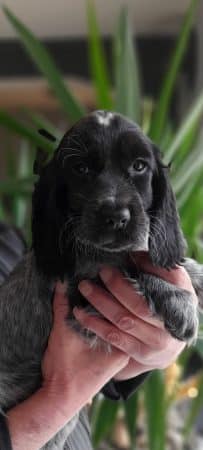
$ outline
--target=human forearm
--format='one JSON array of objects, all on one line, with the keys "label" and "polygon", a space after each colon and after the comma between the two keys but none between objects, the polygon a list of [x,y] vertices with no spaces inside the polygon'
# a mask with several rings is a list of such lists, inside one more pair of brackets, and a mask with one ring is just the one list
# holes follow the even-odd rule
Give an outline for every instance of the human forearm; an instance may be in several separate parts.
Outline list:
[{"label": "human forearm", "polygon": [[11,438],[13,450],[37,450],[43,446],[47,442],[71,419],[74,413],[71,409],[71,399],[66,404],[66,414],[64,413],[65,407],[63,411],[64,398],[62,402],[62,396],[54,396],[45,389],[43,388],[39,390],[28,399],[10,410],[7,415],[9,430]]},{"label": "human forearm", "polygon": [[67,326],[65,319],[67,316],[67,300],[64,294],[64,290],[59,283],[55,295],[53,303],[54,317],[54,322],[42,364],[43,387],[26,400],[12,409],[7,413],[9,429],[14,450],[37,450],[42,447],[79,412],[84,405],[119,371],[128,363],[129,357],[117,349],[113,349],[109,355],[103,348],[98,349],[96,353],[80,336]]}]

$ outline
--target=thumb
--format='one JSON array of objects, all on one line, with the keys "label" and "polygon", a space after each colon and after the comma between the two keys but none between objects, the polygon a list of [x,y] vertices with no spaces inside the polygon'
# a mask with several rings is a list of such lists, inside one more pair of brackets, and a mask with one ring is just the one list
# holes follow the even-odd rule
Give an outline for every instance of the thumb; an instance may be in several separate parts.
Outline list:
[{"label": "thumb", "polygon": [[54,322],[57,323],[61,322],[59,323],[61,324],[67,316],[70,310],[69,302],[68,299],[67,294],[67,290],[68,286],[66,282],[63,283],[59,281],[56,284],[54,296],[53,301],[53,306]]}]

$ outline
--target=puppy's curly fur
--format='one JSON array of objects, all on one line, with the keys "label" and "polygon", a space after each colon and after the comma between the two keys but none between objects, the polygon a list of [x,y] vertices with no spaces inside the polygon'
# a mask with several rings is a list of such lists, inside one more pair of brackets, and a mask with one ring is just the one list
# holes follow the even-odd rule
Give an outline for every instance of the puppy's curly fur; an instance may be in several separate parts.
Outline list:
[{"label": "puppy's curly fur", "polygon": [[[88,306],[87,300],[82,297],[77,288],[79,280],[89,278],[101,284],[98,272],[104,264],[118,267],[125,276],[138,284],[154,313],[158,314],[171,334],[177,338],[189,342],[196,337],[198,326],[198,317],[197,308],[190,293],[148,274],[141,273],[128,257],[131,251],[148,251],[153,264],[170,269],[184,260],[185,242],[181,231],[173,193],[169,181],[168,168],[163,165],[159,151],[149,139],[145,137],[137,125],[118,114],[102,111],[96,111],[80,121],[65,134],[51,161],[43,167],[36,163],[35,168],[40,175],[33,194],[33,216],[32,220],[33,242],[32,249],[18,266],[9,279],[0,289],[0,327],[1,333],[0,356],[0,405],[3,411],[29,396],[41,384],[41,360],[46,347],[52,323],[52,295],[55,282],[58,278],[68,280],[68,293],[71,305]],[[75,418],[43,448],[50,449],[62,449],[69,433],[75,425],[77,418]],[[189,272],[199,293],[202,294],[202,267],[190,261]],[[73,326],[78,327],[73,318],[69,318]],[[184,263],[187,269],[187,259]]]}]

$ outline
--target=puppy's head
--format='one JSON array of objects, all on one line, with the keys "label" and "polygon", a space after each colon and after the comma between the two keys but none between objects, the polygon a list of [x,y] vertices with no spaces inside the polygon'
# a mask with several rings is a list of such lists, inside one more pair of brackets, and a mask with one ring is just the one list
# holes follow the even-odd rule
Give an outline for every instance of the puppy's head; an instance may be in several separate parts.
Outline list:
[{"label": "puppy's head", "polygon": [[148,250],[154,263],[169,268],[182,259],[184,247],[184,243],[180,229],[174,198],[168,178],[168,169],[164,167],[161,161],[159,150],[145,137],[137,125],[118,114],[101,111],[96,111],[80,121],[65,134],[51,162],[42,169],[33,197],[33,245],[38,263],[45,272],[57,275],[61,274],[62,268],[68,261],[68,252],[76,250],[90,253],[96,251],[112,253]]}]

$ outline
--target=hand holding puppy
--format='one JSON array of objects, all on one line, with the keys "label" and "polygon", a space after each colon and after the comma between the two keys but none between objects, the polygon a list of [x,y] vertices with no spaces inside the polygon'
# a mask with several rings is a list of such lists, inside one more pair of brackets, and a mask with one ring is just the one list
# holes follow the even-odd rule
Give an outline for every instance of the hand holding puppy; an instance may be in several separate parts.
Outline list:
[{"label": "hand holding puppy", "polygon": [[[110,268],[101,271],[100,275],[108,290],[108,291],[92,283],[85,281],[80,283],[79,288],[82,293],[94,307],[102,314],[103,318],[91,316],[86,313],[81,309],[75,308],[74,311],[75,316],[82,326],[92,331],[115,348],[119,349],[129,356],[129,361],[124,369],[118,372],[114,379],[122,380],[134,377],[144,372],[158,368],[163,369],[170,365],[178,356],[185,347],[185,343],[178,340],[171,336],[164,326],[163,322],[153,315],[150,310],[145,299],[139,292],[135,292],[134,288],[130,282],[124,278],[122,274],[116,269]],[[156,268],[151,264],[146,254],[139,258],[139,266],[144,271],[155,275],[160,278],[181,288],[189,291],[193,294],[194,304],[198,301],[190,279],[189,275],[183,267],[178,267],[169,271],[161,268]]]}]

